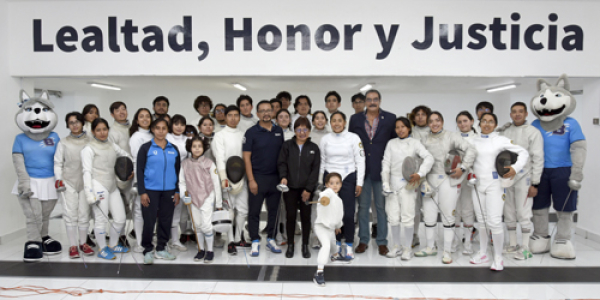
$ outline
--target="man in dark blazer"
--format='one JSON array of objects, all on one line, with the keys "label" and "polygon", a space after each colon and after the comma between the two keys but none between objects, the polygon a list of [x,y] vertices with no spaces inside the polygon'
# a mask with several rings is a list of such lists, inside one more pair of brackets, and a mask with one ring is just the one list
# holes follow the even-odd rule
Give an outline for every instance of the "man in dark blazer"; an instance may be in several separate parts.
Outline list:
[{"label": "man in dark blazer", "polygon": [[370,239],[369,224],[369,209],[371,206],[371,199],[374,199],[378,223],[376,241],[380,255],[386,255],[389,251],[387,247],[387,218],[385,210],[385,199],[382,192],[382,180],[381,175],[383,155],[388,141],[396,137],[395,128],[396,115],[392,113],[380,109],[381,99],[381,94],[376,90],[368,90],[365,95],[365,101],[367,108],[365,112],[352,115],[350,119],[349,132],[357,134],[361,138],[364,149],[366,165],[365,177],[362,192],[359,197],[359,207],[358,214],[360,243],[355,250],[356,253],[364,253],[367,248]]}]

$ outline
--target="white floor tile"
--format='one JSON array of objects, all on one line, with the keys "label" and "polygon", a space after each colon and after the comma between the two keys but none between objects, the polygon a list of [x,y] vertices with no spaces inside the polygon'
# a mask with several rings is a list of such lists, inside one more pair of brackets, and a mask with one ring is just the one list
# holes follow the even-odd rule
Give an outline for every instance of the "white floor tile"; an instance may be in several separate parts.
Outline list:
[{"label": "white floor tile", "polygon": [[[212,292],[210,300],[231,299],[281,299],[283,283],[251,282],[218,282]],[[264,294],[275,295],[274,297],[265,297]]]},{"label": "white floor tile", "polygon": [[495,299],[494,295],[484,287],[479,284],[467,284],[453,283],[451,284],[417,284],[417,286],[426,298],[455,298],[478,299]]},{"label": "white floor tile", "polygon": [[567,297],[571,299],[575,298],[596,299],[600,299],[600,284],[552,284],[551,286],[556,290]]},{"label": "white floor tile", "polygon": [[[299,296],[303,299],[331,299],[331,297],[326,298],[322,296],[345,295],[352,296],[352,291],[348,283],[326,283],[325,287],[318,286],[314,283],[310,282],[302,283],[297,283],[283,283],[283,295],[282,299],[298,299]],[[348,299],[347,297],[342,299]]]},{"label": "white floor tile", "polygon": [[354,296],[358,298],[355,299],[362,299],[372,297],[392,297],[400,299],[405,298],[423,298],[424,296],[419,289],[416,284],[393,283],[385,284],[381,284],[377,283],[373,284],[369,283],[350,283],[350,287]]},{"label": "white floor tile", "polygon": [[565,296],[548,285],[544,284],[483,284],[484,287],[494,295],[497,299],[531,299],[536,300],[559,299],[564,299]]},{"label": "white floor tile", "polygon": [[[211,295],[210,295],[217,283],[218,282],[200,281],[195,280],[193,281],[169,281],[165,280],[163,281],[153,281],[148,285],[144,291],[136,300],[150,300],[152,299],[161,300],[172,297],[178,300],[180,299],[185,300],[208,300]],[[174,291],[179,293],[169,293]],[[156,294],[152,292],[156,290]],[[200,294],[193,294],[198,293]]]}]

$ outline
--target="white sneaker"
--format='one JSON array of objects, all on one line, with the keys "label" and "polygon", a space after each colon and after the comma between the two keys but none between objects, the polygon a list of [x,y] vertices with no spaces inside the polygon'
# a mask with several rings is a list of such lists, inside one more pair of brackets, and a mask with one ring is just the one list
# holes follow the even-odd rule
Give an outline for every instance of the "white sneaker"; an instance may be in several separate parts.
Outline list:
[{"label": "white sneaker", "polygon": [[281,249],[273,239],[268,239],[267,244],[267,249],[274,253],[280,253],[282,252]]},{"label": "white sneaker", "polygon": [[519,246],[517,245],[513,246],[507,245],[509,246],[505,246],[503,250],[503,253],[508,254],[512,254],[516,253],[519,249]]},{"label": "white sneaker", "polygon": [[452,258],[450,253],[446,251],[443,252],[442,262],[445,264],[449,264],[453,262]]},{"label": "white sneaker", "polygon": [[405,260],[406,261],[410,260],[413,256],[413,253],[411,248],[409,247],[405,247],[402,252],[401,256],[401,260]]},{"label": "white sneaker", "polygon": [[346,245],[346,256],[345,254],[346,259],[350,260],[354,259],[354,253],[352,247],[353,246]]},{"label": "white sneaker", "polygon": [[256,257],[259,256],[259,249],[260,243],[256,241],[256,242],[253,241],[251,245],[251,255],[252,257]]},{"label": "white sneaker", "polygon": [[480,264],[489,262],[489,259],[486,253],[478,252],[470,259],[470,263],[473,264]]},{"label": "white sneaker", "polygon": [[420,251],[415,253],[415,256],[418,257],[436,256],[437,254],[437,247],[435,246],[432,248],[426,247],[426,248]]},{"label": "white sneaker", "polygon": [[394,245],[389,251],[386,255],[386,257],[390,258],[394,258],[400,256],[402,252],[402,251],[400,247],[396,245]]},{"label": "white sneaker", "polygon": [[134,252],[139,253],[143,253],[145,249],[143,249],[145,248],[139,245],[136,245],[133,249]]},{"label": "white sneaker", "polygon": [[502,256],[497,256],[499,257],[495,258],[491,266],[491,270],[496,271],[502,271],[504,268],[503,264],[503,260]]},{"label": "white sneaker", "polygon": [[473,253],[472,246],[471,242],[469,241],[470,242],[465,242],[463,245],[463,252],[462,250],[463,255],[471,255]]},{"label": "white sneaker", "polygon": [[316,235],[313,234],[312,238],[311,239],[311,247],[314,249],[320,249],[321,247],[321,245]]},{"label": "white sneaker", "polygon": [[169,243],[169,247],[172,249],[174,249],[180,252],[186,252],[188,250],[187,247],[182,244],[178,241],[172,241]]}]

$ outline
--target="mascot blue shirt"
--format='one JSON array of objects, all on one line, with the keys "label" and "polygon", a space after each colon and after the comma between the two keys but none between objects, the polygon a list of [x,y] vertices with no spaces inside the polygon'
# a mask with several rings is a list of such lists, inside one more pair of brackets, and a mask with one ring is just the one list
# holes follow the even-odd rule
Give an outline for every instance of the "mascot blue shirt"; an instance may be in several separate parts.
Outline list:
[{"label": "mascot blue shirt", "polygon": [[581,140],[585,140],[585,137],[578,122],[574,119],[568,116],[564,121],[564,125],[556,131],[547,131],[542,128],[539,119],[536,119],[531,125],[539,129],[544,139],[544,167],[547,168],[572,167],[572,163],[570,149],[570,145],[575,142]]},{"label": "mascot blue shirt", "polygon": [[26,170],[30,177],[37,178],[46,178],[54,176],[54,156],[57,144],[60,140],[59,136],[54,132],[51,132],[48,137],[40,141],[33,140],[23,133],[16,136],[13,146],[12,153],[18,153],[23,154]]}]

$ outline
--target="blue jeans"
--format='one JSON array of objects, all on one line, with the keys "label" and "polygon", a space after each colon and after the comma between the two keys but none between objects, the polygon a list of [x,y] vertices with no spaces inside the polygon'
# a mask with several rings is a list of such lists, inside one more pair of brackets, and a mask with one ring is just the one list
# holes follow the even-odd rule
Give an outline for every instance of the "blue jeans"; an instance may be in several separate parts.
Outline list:
[{"label": "blue jeans", "polygon": [[371,204],[371,198],[375,203],[378,227],[377,225],[377,237],[376,241],[377,245],[387,245],[387,216],[385,210],[385,199],[382,193],[382,181],[376,181],[371,179],[370,175],[366,175],[364,181],[361,193],[359,197],[359,208],[358,212],[359,230],[359,235],[360,243],[368,244],[370,240],[369,211]]}]

